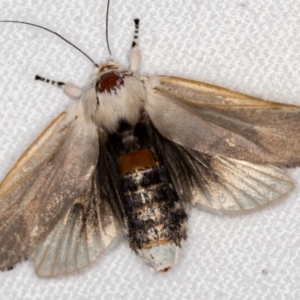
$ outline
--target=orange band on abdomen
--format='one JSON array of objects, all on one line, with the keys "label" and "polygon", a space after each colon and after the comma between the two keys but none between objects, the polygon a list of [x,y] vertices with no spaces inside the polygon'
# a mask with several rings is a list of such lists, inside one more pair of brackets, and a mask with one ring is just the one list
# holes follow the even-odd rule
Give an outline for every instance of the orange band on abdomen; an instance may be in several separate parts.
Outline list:
[{"label": "orange band on abdomen", "polygon": [[157,165],[154,159],[150,150],[148,149],[145,149],[137,151],[128,154],[122,155],[118,158],[118,162],[120,170],[120,174],[123,175],[135,169],[149,167],[154,167]]}]

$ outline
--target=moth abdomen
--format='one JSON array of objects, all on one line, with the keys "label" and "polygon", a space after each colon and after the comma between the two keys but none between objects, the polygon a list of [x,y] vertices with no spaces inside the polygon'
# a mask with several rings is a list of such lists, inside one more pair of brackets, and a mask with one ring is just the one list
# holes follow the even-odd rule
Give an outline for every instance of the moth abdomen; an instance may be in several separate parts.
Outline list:
[{"label": "moth abdomen", "polygon": [[187,216],[182,202],[179,198],[172,184],[163,162],[159,160],[154,148],[151,144],[147,127],[145,123],[139,122],[136,126],[132,127],[124,126],[122,121],[119,130],[110,136],[108,140],[111,151],[113,151],[118,162],[120,178],[122,183],[125,217],[124,221],[131,248],[144,258],[148,264],[158,271],[164,271],[172,266],[176,260],[178,248],[182,239],[185,239],[186,233],[185,223]]},{"label": "moth abdomen", "polygon": [[[123,186],[125,197],[125,208],[127,217],[128,233],[131,248],[135,250],[144,248],[148,248],[155,243],[160,244],[175,241],[178,245],[181,239],[185,237],[185,229],[183,225],[187,217],[184,208],[175,191],[168,181],[164,173],[163,168],[153,167],[149,168],[134,170],[123,177]],[[149,174],[153,174],[153,183],[149,180]],[[149,185],[144,185],[146,181]],[[148,179],[144,180],[145,175]],[[131,180],[131,184],[127,183]]]}]

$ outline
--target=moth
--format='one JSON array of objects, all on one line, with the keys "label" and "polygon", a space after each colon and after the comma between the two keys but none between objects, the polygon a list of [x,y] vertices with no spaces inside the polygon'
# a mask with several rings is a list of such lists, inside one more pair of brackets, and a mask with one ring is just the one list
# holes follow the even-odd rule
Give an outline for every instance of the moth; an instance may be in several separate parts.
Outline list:
[{"label": "moth", "polygon": [[69,83],[52,82],[62,87],[65,93],[78,100],[75,104],[55,118],[19,159],[0,185],[0,268],[5,271],[25,259],[32,258],[37,275],[42,277],[55,276],[71,273],[87,266],[99,256],[123,231],[128,238],[130,247],[156,271],[166,271],[174,265],[182,240],[186,239],[186,204],[200,205],[214,211],[234,213],[256,210],[287,195],[293,188],[294,184],[283,168],[300,166],[300,107],[265,101],[209,84],[171,76],[149,76],[138,73],[141,57],[138,47],[138,31],[139,21],[135,20],[135,36],[128,54],[129,68],[124,67],[111,60],[101,65],[95,65],[95,71],[84,91]]}]

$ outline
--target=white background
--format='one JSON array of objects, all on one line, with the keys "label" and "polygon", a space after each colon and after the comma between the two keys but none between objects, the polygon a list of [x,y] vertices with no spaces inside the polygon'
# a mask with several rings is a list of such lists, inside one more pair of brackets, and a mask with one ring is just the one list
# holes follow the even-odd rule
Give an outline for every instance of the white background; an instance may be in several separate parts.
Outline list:
[{"label": "white background", "polygon": [[[126,239],[122,240],[98,259],[90,268],[78,274],[55,279],[40,279],[35,275],[31,262],[20,263],[13,271],[0,273],[0,299],[216,299],[300,299],[300,206],[299,169],[288,171],[296,183],[296,190],[282,201],[256,213],[232,217],[210,214],[195,208],[189,212],[188,239],[183,246],[177,263],[171,271],[165,274],[154,273],[129,248]],[[257,97],[282,102],[300,104],[300,1],[219,0],[155,1],[112,0],[109,18],[109,37],[114,58],[118,62],[126,65],[126,54],[131,43],[134,28],[132,18],[141,18],[140,37],[140,46],[143,56],[141,72],[147,74],[169,74],[195,79],[222,86]],[[71,81],[80,86],[84,86],[93,70],[91,63],[78,52],[50,33],[24,25],[0,24],[0,179],[2,179],[25,149],[53,118],[72,103],[59,89],[33,80],[36,74],[63,81]],[[104,62],[108,55],[105,40],[105,1],[53,0],[0,0],[0,19],[20,20],[36,23],[58,32],[85,51],[98,62]]]}]

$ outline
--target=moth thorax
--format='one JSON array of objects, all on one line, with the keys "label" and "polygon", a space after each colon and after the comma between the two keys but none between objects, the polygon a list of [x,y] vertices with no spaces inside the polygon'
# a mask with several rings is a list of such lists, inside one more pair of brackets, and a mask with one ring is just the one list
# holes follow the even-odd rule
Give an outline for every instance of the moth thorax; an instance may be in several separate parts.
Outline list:
[{"label": "moth thorax", "polygon": [[95,112],[93,118],[96,124],[103,127],[110,132],[114,132],[117,128],[120,120],[125,120],[132,126],[136,125],[140,117],[140,114],[143,108],[146,95],[145,89],[141,80],[132,73],[127,71],[121,71],[114,70],[99,74],[95,87],[96,91],[96,99]]}]

